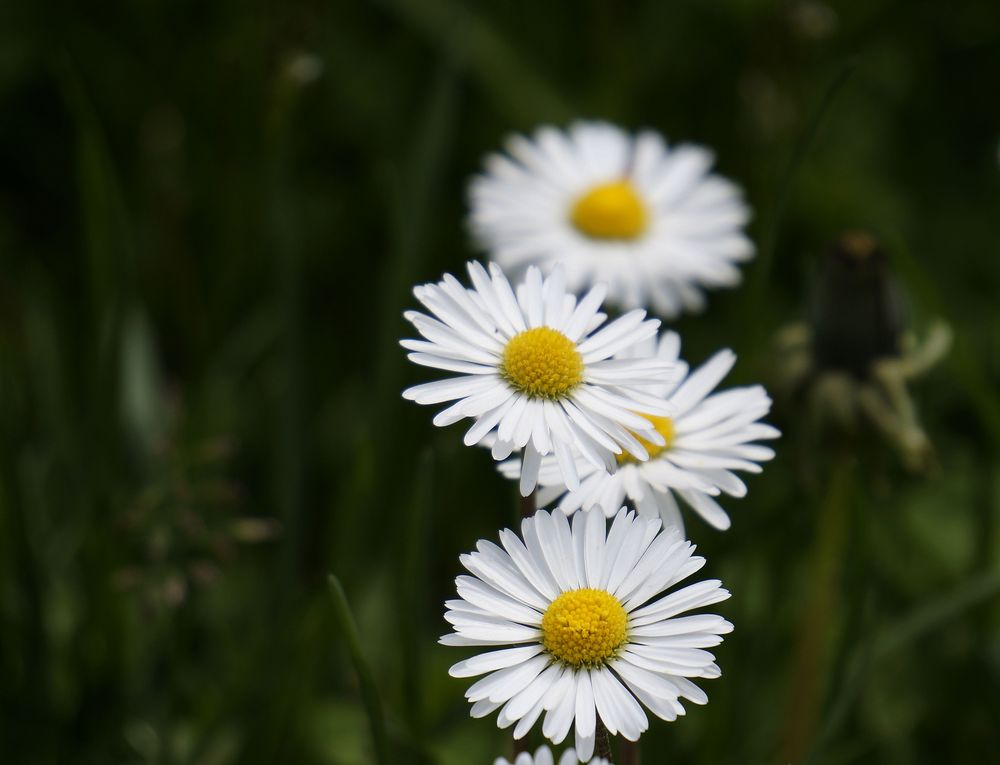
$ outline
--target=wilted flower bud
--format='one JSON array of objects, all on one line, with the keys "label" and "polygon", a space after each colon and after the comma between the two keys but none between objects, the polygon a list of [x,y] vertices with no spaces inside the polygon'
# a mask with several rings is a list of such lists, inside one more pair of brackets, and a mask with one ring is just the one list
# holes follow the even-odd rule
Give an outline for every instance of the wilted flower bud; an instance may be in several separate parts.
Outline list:
[{"label": "wilted flower bud", "polygon": [[880,359],[899,355],[901,336],[905,323],[901,292],[885,253],[868,233],[853,231],[844,234],[825,258],[813,291],[810,309],[814,359],[817,371],[844,371],[862,380],[870,374],[872,363]]},{"label": "wilted flower bud", "polygon": [[780,379],[776,387],[806,402],[810,421],[822,431],[831,426],[849,434],[871,425],[898,451],[905,465],[914,471],[928,468],[934,450],[918,421],[915,406],[907,389],[907,382],[922,375],[942,358],[950,346],[951,330],[941,321],[934,322],[921,344],[907,331],[903,294],[886,253],[869,233],[852,230],[843,234],[824,259],[810,297],[809,324],[795,324],[782,329],[777,336]]}]

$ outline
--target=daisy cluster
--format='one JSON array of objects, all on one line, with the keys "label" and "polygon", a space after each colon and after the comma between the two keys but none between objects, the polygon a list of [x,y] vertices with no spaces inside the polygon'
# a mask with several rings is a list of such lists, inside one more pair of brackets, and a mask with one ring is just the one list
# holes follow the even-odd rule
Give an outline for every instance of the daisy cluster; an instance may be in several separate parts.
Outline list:
[{"label": "daisy cluster", "polygon": [[[404,314],[420,337],[401,341],[413,363],[444,371],[447,376],[409,388],[402,395],[419,404],[439,406],[433,424],[443,427],[467,420],[463,443],[489,450],[500,471],[543,508],[523,519],[520,531],[501,530],[497,543],[484,539],[459,560],[468,573],[456,578],[457,598],[447,601],[445,618],[453,629],[440,642],[480,651],[452,666],[450,675],[472,681],[466,692],[473,718],[492,716],[518,740],[535,728],[555,746],[574,736],[558,762],[608,763],[607,734],[635,743],[649,726],[649,715],[669,722],[685,714],[685,703],[708,703],[700,682],[722,674],[711,651],[733,627],[724,617],[698,611],[730,597],[717,579],[687,582],[705,563],[685,536],[681,506],[721,531],[731,524],[724,502],[748,493],[739,473],[756,473],[775,453],[762,443],[780,434],[764,422],[772,401],[759,385],[716,390],[737,359],[731,350],[721,350],[692,371],[681,357],[680,336],[660,328],[660,318],[705,307],[704,288],[733,286],[741,280],[738,265],[754,252],[743,230],[749,214],[738,186],[710,172],[712,154],[697,146],[672,147],[652,131],[633,135],[606,123],[577,123],[565,131],[541,127],[532,138],[514,136],[470,184],[471,230],[489,260],[468,263],[466,283],[451,275],[413,289],[424,310]],[[555,765],[552,749],[518,754],[513,765]]]}]

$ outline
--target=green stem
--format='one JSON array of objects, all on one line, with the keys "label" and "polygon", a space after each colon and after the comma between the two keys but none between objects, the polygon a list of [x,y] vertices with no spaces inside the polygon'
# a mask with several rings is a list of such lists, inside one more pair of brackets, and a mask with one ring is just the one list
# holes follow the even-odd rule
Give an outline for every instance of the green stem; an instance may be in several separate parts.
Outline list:
[{"label": "green stem", "polygon": [[358,677],[363,702],[368,716],[378,765],[389,765],[389,760],[385,722],[379,694],[370,668],[362,652],[357,626],[350,610],[349,604],[339,579],[331,574],[328,579],[339,629],[345,641]]},{"label": "green stem", "polygon": [[837,594],[850,515],[854,462],[849,452],[843,451],[833,458],[825,500],[820,507],[813,558],[815,565],[812,580],[812,593],[801,624],[788,693],[784,728],[780,738],[781,754],[779,762],[801,762],[810,749],[816,733],[828,661],[830,644],[829,638],[833,625],[837,604]]}]

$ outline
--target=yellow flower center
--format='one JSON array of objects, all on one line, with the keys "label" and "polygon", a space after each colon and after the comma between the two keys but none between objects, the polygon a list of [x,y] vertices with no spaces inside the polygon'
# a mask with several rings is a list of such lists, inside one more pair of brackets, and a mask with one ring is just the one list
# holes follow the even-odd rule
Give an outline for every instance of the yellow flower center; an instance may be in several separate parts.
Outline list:
[{"label": "yellow flower center", "polygon": [[[638,435],[633,433],[638,441],[645,447],[651,460],[670,448],[676,436],[673,420],[668,417],[662,417],[643,414],[642,416],[653,424],[655,430],[665,438],[665,444],[661,446],[650,442]],[[627,463],[640,463],[633,455],[623,451],[621,454],[616,455],[616,459],[619,465]]]},{"label": "yellow flower center", "polygon": [[627,614],[617,599],[603,590],[584,588],[563,593],[552,602],[544,613],[541,626],[543,644],[550,654],[565,664],[575,667],[594,667],[609,660],[627,639]]},{"label": "yellow flower center", "polygon": [[572,208],[570,216],[572,223],[580,231],[591,238],[631,240],[636,238],[645,231],[647,220],[647,212],[644,203],[628,181],[616,181],[595,186],[577,199]]},{"label": "yellow flower center", "polygon": [[518,333],[508,342],[503,353],[500,374],[512,387],[535,398],[558,399],[563,397],[583,381],[584,364],[574,342],[558,331],[547,327],[538,327]]}]

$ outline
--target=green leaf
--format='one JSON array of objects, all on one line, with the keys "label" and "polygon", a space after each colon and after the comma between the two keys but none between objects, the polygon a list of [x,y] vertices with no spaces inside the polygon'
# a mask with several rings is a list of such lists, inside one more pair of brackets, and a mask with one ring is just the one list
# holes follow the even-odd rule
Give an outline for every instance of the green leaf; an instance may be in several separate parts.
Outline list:
[{"label": "green leaf", "polygon": [[380,697],[369,665],[362,651],[357,626],[352,614],[340,580],[331,573],[328,579],[338,626],[346,644],[359,681],[363,700],[369,720],[377,762],[381,765],[390,765],[385,721]]}]

